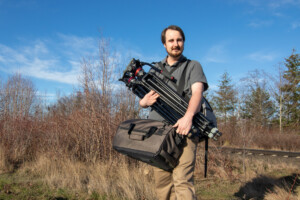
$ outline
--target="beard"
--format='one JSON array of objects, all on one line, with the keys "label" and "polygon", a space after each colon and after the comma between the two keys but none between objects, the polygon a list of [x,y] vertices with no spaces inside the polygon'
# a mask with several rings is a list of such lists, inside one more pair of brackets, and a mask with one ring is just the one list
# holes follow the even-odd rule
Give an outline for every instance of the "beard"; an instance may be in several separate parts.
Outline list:
[{"label": "beard", "polygon": [[169,56],[176,58],[180,57],[182,54],[184,47],[180,48],[181,47],[176,47],[170,50],[167,49],[167,52]]}]

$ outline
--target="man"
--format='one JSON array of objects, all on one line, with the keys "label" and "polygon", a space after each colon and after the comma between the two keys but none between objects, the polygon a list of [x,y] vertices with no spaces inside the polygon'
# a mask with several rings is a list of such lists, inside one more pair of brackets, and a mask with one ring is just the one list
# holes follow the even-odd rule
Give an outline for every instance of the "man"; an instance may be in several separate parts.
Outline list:
[{"label": "man", "polygon": [[[193,116],[200,111],[200,108],[203,91],[205,91],[208,87],[207,81],[200,64],[196,61],[187,60],[182,54],[184,47],[185,37],[181,28],[177,26],[171,25],[162,31],[161,38],[163,44],[166,50],[168,55],[162,62],[167,71],[173,71],[172,76],[175,78],[177,87],[182,75],[185,74],[185,82],[183,88],[184,93],[190,98],[188,108],[184,116],[173,126],[178,134],[187,135],[191,129]],[[171,172],[168,172],[158,168],[154,168],[154,175],[157,195],[159,199],[168,200],[168,199],[187,200],[196,199],[193,178],[198,138],[194,137],[194,139],[186,138],[182,156],[180,157],[178,166]],[[159,95],[153,91],[151,91],[142,98],[139,103],[141,107],[146,108],[155,103]],[[164,119],[153,110],[149,114],[150,119],[162,120]],[[171,81],[167,80],[168,85],[169,85],[175,89],[177,89]],[[156,75],[162,77],[161,73]],[[186,72],[184,73],[183,72],[185,68]]]}]

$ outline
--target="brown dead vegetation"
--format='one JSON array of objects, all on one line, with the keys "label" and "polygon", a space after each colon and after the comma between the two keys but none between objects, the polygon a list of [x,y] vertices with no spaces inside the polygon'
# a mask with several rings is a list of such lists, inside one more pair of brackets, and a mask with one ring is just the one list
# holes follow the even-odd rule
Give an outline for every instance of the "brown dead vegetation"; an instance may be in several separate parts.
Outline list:
[{"label": "brown dead vegetation", "polygon": [[[115,152],[112,148],[112,140],[119,123],[127,119],[138,118],[140,111],[137,105],[137,97],[129,93],[124,86],[116,85],[112,80],[113,71],[115,64],[103,41],[99,42],[99,58],[98,62],[83,60],[82,65],[81,87],[70,96],[60,98],[56,104],[48,106],[44,112],[41,106],[34,98],[34,88],[27,80],[18,75],[12,77],[7,84],[0,87],[0,172],[9,172],[20,170],[25,173],[30,173],[42,178],[45,184],[55,188],[60,187],[70,187],[76,190],[90,193],[94,192],[124,199],[155,199],[153,184],[152,168],[148,166],[129,159]],[[232,119],[224,125],[220,124],[219,128],[224,134],[215,145],[221,145],[249,148],[276,149],[291,151],[300,151],[300,135],[295,131],[286,129],[284,133],[280,135],[276,127],[269,128],[256,125],[249,121]],[[253,186],[256,182],[255,177],[266,172],[266,166],[259,168],[254,166],[260,164],[245,160],[241,162],[216,153],[210,155],[209,170],[209,176],[234,182],[242,178],[246,185],[240,191],[246,195],[247,183],[253,179]],[[203,174],[203,156],[197,162],[196,176]],[[273,198],[274,193],[280,193],[278,184],[274,184],[274,190],[265,192],[266,196]],[[274,164],[274,168],[279,166]],[[288,166],[294,170],[296,168]]]}]

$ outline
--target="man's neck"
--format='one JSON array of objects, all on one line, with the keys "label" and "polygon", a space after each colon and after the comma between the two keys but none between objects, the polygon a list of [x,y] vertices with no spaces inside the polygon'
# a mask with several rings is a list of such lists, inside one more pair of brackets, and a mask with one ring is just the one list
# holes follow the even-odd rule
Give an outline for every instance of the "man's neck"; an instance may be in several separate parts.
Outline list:
[{"label": "man's neck", "polygon": [[167,59],[167,63],[171,66],[177,62],[178,60],[179,62],[179,60],[181,56],[181,55],[177,57],[173,57],[168,55]]}]

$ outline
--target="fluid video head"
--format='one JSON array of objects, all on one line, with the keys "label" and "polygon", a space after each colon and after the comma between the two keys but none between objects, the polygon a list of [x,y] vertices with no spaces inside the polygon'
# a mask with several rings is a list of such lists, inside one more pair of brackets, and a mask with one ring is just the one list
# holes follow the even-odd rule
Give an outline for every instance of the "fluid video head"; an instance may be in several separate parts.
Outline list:
[{"label": "fluid video head", "polygon": [[148,64],[140,61],[133,58],[130,62],[126,68],[123,73],[123,77],[120,79],[118,79],[126,84],[126,86],[130,87],[131,83],[135,82],[138,79],[144,75],[145,73],[142,67],[142,66]]}]

